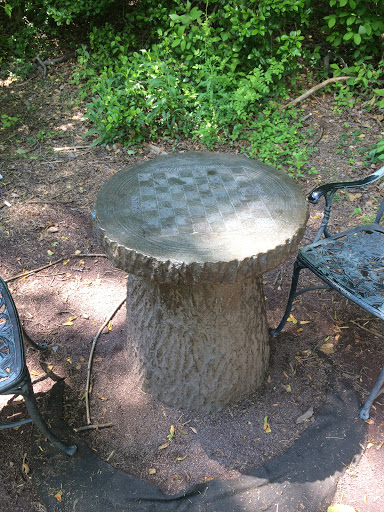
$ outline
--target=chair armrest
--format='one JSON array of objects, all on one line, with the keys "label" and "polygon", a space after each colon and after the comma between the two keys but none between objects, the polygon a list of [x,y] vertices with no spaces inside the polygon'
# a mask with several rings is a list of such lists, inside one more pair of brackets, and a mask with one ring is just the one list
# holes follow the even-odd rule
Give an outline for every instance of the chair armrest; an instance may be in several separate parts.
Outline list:
[{"label": "chair armrest", "polygon": [[[325,202],[324,215],[319,229],[313,242],[317,242],[322,236],[329,237],[330,235],[328,231],[328,223],[330,216],[333,196],[337,190],[345,188],[359,188],[374,182],[384,176],[384,166],[370,175],[360,180],[349,182],[338,182],[326,184],[323,185],[314,189],[307,197],[308,203],[317,204],[320,198],[324,196]],[[377,222],[383,213],[384,209],[384,200],[375,221]]]},{"label": "chair armrest", "polygon": [[358,188],[369,184],[374,182],[380,178],[384,176],[384,166],[370,175],[360,180],[349,182],[338,182],[326,184],[320,186],[316,188],[307,196],[307,200],[312,204],[316,204],[322,196],[326,197],[334,194],[338,190],[344,188]]}]

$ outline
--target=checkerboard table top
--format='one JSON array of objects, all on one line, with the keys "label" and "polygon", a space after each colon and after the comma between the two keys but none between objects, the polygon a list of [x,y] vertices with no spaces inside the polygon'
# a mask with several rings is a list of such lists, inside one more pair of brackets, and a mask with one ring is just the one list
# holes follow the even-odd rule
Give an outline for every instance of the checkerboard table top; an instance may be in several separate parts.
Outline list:
[{"label": "checkerboard table top", "polygon": [[272,167],[244,157],[221,153],[188,152],[180,154],[163,156],[137,164],[116,174],[100,191],[95,207],[94,220],[96,231],[115,265],[131,272],[136,264],[136,272],[147,274],[155,266],[161,265],[181,269],[193,265],[197,268],[218,263],[249,261],[263,257],[266,271],[269,259],[272,267],[276,265],[276,251],[284,254],[284,260],[295,249],[304,228],[307,217],[307,208],[299,187],[286,175]]}]

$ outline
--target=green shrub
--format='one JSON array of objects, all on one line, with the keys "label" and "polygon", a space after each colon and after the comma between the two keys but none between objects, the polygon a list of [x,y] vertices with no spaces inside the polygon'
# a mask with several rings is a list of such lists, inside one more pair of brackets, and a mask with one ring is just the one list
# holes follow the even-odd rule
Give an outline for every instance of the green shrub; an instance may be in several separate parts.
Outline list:
[{"label": "green shrub", "polygon": [[323,18],[327,23],[325,29],[329,34],[327,38],[334,48],[338,48],[352,54],[354,59],[362,58],[380,60],[383,50],[383,41],[381,36],[384,32],[384,2],[381,0],[329,0],[329,5],[331,8],[331,13]]}]

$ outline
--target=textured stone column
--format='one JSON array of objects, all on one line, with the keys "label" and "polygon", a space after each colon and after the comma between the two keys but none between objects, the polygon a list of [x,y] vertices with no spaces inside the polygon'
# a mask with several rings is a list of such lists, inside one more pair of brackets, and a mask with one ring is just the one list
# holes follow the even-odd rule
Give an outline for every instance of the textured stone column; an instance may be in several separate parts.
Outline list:
[{"label": "textured stone column", "polygon": [[264,305],[265,301],[260,277],[255,277],[232,284],[177,285],[161,284],[151,280],[130,275],[128,281],[127,310],[127,345],[128,367],[141,388],[167,405],[206,412],[220,408],[245,397],[260,386],[263,381],[269,358],[268,335]]}]

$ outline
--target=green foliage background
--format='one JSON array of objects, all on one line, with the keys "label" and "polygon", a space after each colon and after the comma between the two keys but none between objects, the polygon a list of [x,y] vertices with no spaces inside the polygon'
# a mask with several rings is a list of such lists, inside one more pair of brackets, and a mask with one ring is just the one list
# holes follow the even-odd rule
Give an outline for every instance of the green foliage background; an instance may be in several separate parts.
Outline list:
[{"label": "green foliage background", "polygon": [[[193,137],[210,147],[220,142],[233,143],[240,140],[251,155],[278,165],[284,162],[293,174],[300,174],[305,158],[303,151],[297,149],[299,140],[303,135],[295,111],[282,112],[277,108],[305,73],[320,80],[332,75],[348,74],[352,77],[347,84],[347,92],[359,87],[360,94],[370,97],[375,93],[380,106],[384,108],[383,65],[384,3],[380,0],[234,0],[185,1],[181,0],[138,0],[134,2],[114,0],[1,0],[0,16],[4,31],[0,36],[0,58],[6,68],[11,61],[22,61],[36,55],[50,54],[53,39],[75,46],[79,58],[73,79],[80,87],[81,97],[87,101],[87,117],[90,123],[89,135],[97,136],[96,143],[108,143],[118,140],[129,143],[166,136],[174,138]],[[339,85],[341,97],[346,95],[346,89]]]}]

